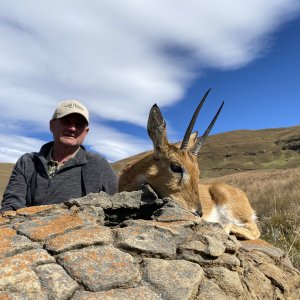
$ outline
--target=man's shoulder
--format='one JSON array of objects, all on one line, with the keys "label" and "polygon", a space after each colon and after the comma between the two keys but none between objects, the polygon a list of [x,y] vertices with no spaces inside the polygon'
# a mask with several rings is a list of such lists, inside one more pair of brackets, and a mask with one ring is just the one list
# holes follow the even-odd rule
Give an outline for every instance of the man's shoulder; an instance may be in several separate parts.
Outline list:
[{"label": "man's shoulder", "polygon": [[87,166],[83,169],[88,170],[90,171],[88,172],[95,172],[103,175],[104,174],[114,174],[114,172],[111,165],[106,158],[105,158],[101,155],[100,154],[88,151],[86,153],[87,164],[84,166]]},{"label": "man's shoulder", "polygon": [[102,164],[105,163],[109,164],[107,160],[100,154],[94,152],[88,151],[86,151],[85,155],[88,161],[89,162],[93,162]]},{"label": "man's shoulder", "polygon": [[37,154],[37,152],[27,152],[29,153],[25,153],[21,156],[20,157],[17,162],[17,163],[21,163],[32,162],[34,158]]},{"label": "man's shoulder", "polygon": [[26,153],[24,154],[20,157],[19,158],[15,164],[14,169],[16,171],[18,171],[24,174],[24,175],[32,173],[35,167],[36,161],[35,156],[36,158],[37,153],[35,152],[29,152],[31,153]]},{"label": "man's shoulder", "polygon": [[35,160],[40,159],[45,153],[46,155],[48,150],[49,151],[53,145],[53,142],[50,142],[43,145],[42,146],[39,152],[31,152],[25,153],[17,160],[20,162],[35,162]]}]

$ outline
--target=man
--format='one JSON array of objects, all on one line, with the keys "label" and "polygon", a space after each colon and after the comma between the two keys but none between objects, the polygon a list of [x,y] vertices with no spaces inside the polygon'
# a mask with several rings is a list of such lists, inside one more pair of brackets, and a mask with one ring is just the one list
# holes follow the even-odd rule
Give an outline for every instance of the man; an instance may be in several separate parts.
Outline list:
[{"label": "man", "polygon": [[54,141],[43,145],[39,153],[27,153],[20,157],[13,169],[8,185],[4,193],[1,205],[0,213],[9,210],[16,210],[26,206],[41,205],[60,203],[72,198],[76,198],[84,196],[89,193],[103,191],[113,195],[117,190],[117,176],[116,176],[107,160],[99,155],[86,151],[82,144],[89,130],[89,114],[87,109],[81,102],[74,100],[67,100],[60,103],[54,113],[50,123],[50,129],[53,135]]}]

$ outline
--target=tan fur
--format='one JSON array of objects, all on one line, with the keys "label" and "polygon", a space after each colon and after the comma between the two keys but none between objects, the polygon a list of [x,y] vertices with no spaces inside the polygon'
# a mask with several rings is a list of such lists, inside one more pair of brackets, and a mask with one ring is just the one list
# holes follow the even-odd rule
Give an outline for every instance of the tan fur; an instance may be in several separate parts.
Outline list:
[{"label": "tan fur", "polygon": [[[172,197],[185,208],[192,211],[202,210],[199,201],[198,187],[199,169],[193,167],[197,162],[196,158],[186,151],[182,152],[178,152],[178,148],[171,144],[167,155],[158,159],[154,157],[153,152],[144,156],[128,165],[121,171],[119,182],[119,191],[132,191],[137,190],[144,184],[148,184],[153,187],[160,197]],[[170,162],[180,164],[182,164],[182,161],[187,162],[186,167],[189,167],[188,174],[188,178],[183,178],[178,174],[174,174],[170,169]]]},{"label": "tan fur", "polygon": [[[169,144],[166,135],[166,130],[159,132],[160,136],[157,138],[151,126],[151,133],[149,134],[154,144],[154,151],[145,153],[127,166],[121,171],[119,179],[119,191],[132,191],[140,189],[142,185],[148,184],[155,190],[159,197],[171,197],[183,207],[191,211],[202,213],[204,219],[210,222],[219,222],[227,233],[232,233],[238,237],[246,239],[256,239],[260,236],[260,232],[256,224],[256,218],[255,213],[251,207],[245,193],[239,189],[224,183],[205,184],[201,184],[199,180],[200,176],[200,172],[197,159],[190,151],[196,140],[197,134],[191,135],[187,150],[179,150],[179,144]],[[182,173],[174,172],[170,166],[176,164],[184,170]]]}]

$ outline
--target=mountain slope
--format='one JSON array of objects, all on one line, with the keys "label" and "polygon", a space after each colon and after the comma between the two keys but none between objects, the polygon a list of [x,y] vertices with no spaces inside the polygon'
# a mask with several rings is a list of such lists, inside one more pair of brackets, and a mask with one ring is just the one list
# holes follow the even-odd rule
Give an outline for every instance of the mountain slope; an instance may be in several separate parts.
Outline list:
[{"label": "mountain slope", "polygon": [[294,126],[294,127],[273,129],[257,130],[243,130],[235,131],[219,134],[209,137],[201,150],[199,157],[200,168],[202,172],[202,177],[215,177],[227,174],[230,174],[242,171],[268,169],[285,169],[300,166],[300,126]]}]

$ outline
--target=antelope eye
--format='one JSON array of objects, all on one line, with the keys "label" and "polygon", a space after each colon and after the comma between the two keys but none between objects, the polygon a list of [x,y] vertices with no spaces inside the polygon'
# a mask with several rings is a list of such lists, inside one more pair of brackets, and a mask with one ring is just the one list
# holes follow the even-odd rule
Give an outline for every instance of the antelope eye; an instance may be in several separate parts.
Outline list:
[{"label": "antelope eye", "polygon": [[171,163],[170,166],[171,170],[175,173],[183,173],[183,169],[179,164],[175,164]]}]

